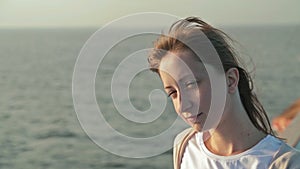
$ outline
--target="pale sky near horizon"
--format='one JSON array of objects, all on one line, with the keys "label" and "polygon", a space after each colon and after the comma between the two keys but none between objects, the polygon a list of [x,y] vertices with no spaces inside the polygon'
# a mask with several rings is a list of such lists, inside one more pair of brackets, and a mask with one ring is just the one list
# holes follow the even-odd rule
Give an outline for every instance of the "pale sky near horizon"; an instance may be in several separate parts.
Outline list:
[{"label": "pale sky near horizon", "polygon": [[210,23],[217,25],[267,25],[300,24],[300,0],[295,0],[284,1],[282,0],[267,0],[263,1],[257,0],[246,1],[236,0],[217,1],[207,0],[187,0],[175,2],[174,0],[153,0],[149,1],[141,0],[57,0],[0,0],[0,28],[29,27],[98,27],[120,17],[134,13],[141,12],[160,12],[167,13],[181,17],[192,16],[190,15],[199,16]]}]

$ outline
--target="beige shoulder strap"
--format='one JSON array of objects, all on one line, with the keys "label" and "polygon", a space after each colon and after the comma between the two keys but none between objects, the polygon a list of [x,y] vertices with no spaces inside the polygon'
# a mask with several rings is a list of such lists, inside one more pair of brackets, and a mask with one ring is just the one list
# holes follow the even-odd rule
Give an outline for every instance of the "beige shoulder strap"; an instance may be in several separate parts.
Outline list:
[{"label": "beige shoulder strap", "polygon": [[180,169],[180,167],[183,155],[188,142],[189,141],[191,137],[193,137],[196,132],[195,130],[191,129],[189,129],[188,133],[183,136],[183,138],[178,141],[178,144],[175,139],[174,154],[174,169]]}]

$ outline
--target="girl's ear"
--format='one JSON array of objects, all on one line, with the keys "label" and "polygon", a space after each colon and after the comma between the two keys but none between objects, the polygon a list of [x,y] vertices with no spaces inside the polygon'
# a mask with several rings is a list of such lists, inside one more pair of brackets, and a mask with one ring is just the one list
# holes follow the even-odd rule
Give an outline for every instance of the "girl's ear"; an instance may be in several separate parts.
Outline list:
[{"label": "girl's ear", "polygon": [[228,89],[228,93],[235,93],[238,88],[239,76],[239,72],[237,68],[231,68],[227,70],[226,75]]}]

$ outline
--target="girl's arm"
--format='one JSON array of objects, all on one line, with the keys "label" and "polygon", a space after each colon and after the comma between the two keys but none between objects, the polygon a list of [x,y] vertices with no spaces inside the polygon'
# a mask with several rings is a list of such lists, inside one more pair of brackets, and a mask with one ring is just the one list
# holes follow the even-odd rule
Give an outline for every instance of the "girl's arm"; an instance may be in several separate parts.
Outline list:
[{"label": "girl's arm", "polygon": [[273,119],[272,121],[272,125],[274,129],[278,132],[281,132],[285,130],[285,129],[296,116],[300,111],[300,99],[298,99],[281,114]]}]

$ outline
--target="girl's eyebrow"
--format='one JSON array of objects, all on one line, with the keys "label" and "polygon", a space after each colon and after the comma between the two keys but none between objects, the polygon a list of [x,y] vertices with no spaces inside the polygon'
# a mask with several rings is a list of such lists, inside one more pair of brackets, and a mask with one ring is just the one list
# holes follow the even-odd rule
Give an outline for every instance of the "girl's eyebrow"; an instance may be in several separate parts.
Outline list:
[{"label": "girl's eyebrow", "polygon": [[[185,81],[186,80],[191,78],[196,80],[198,78],[196,76],[190,74],[183,76],[179,81],[179,83],[181,83]],[[172,86],[165,86],[164,89],[168,89],[173,88]]]},{"label": "girl's eyebrow", "polygon": [[181,78],[179,81],[181,83],[187,80],[187,79],[191,80],[195,79],[196,81],[197,77],[191,74],[190,74],[188,75],[187,75]]},{"label": "girl's eyebrow", "polygon": [[164,89],[169,89],[174,87],[171,86],[168,86],[164,87]]}]

